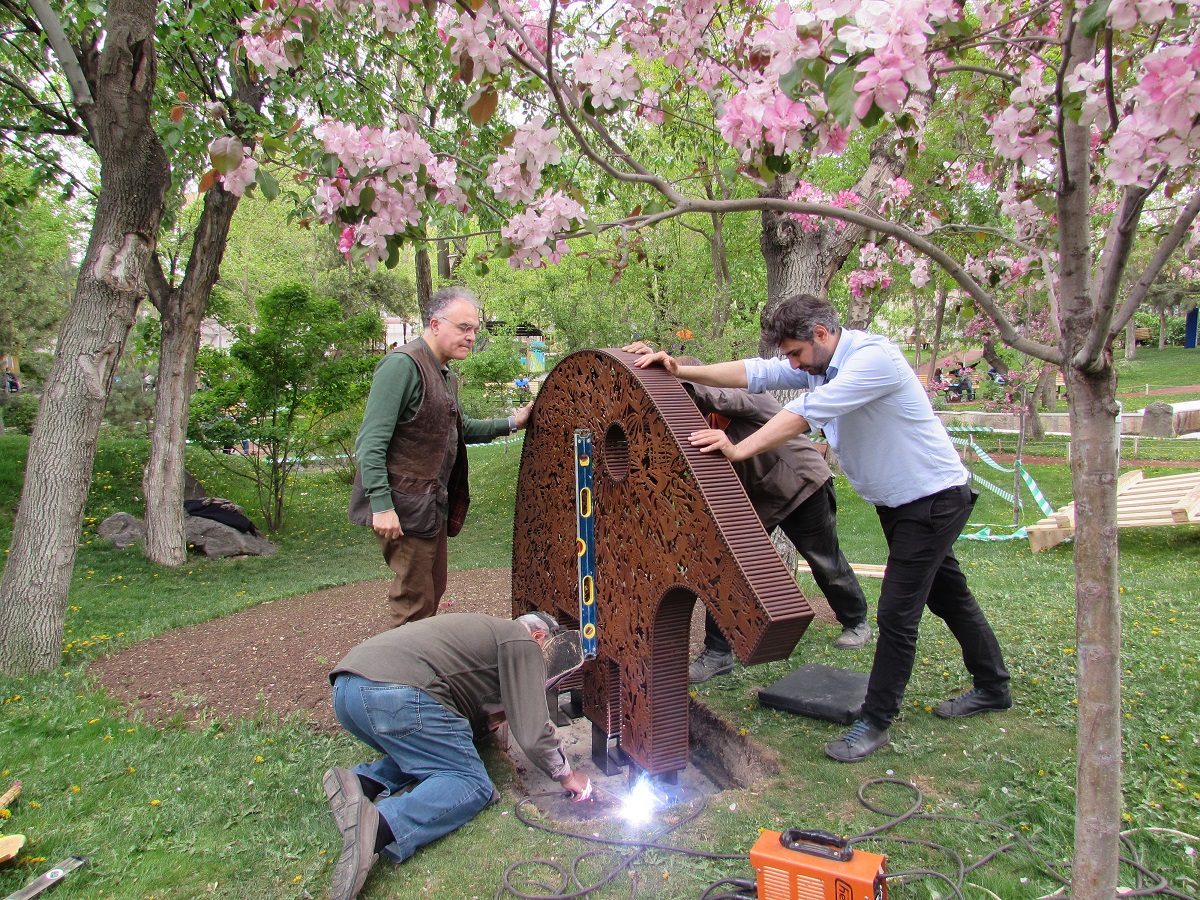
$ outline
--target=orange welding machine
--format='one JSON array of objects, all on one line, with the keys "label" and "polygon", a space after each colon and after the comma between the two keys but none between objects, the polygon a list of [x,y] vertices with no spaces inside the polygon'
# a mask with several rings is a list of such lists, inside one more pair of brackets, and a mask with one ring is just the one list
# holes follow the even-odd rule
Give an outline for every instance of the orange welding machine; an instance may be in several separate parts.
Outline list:
[{"label": "orange welding machine", "polygon": [[885,857],[854,849],[847,840],[824,831],[791,829],[782,833],[764,830],[748,855],[757,875],[758,900],[886,900]]}]

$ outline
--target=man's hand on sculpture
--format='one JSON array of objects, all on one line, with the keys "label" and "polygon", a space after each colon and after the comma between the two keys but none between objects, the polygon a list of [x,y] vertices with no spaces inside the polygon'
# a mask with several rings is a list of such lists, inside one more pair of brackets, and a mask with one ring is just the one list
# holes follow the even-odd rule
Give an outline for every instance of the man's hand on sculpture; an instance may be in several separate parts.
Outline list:
[{"label": "man's hand on sculpture", "polygon": [[587,776],[577,772],[572,772],[559,782],[573,801],[580,802],[590,798],[592,794],[592,785]]},{"label": "man's hand on sculpture", "polygon": [[526,427],[530,418],[533,406],[532,401],[530,403],[516,409],[514,413],[515,427],[519,430]]},{"label": "man's hand on sculpture", "polygon": [[711,428],[692,432],[688,438],[691,445],[698,448],[703,452],[712,452],[718,450],[731,461],[737,461],[741,458],[737,452],[737,448],[724,430]]},{"label": "man's hand on sculpture", "polygon": [[[640,356],[633,364],[635,368],[647,368],[653,365],[658,364],[664,367],[671,375],[679,377],[679,364],[671,355],[664,351],[657,351]],[[630,350],[629,352],[638,352]]]},{"label": "man's hand on sculpture", "polygon": [[383,538],[394,540],[404,536],[397,514],[394,509],[378,513],[372,513],[372,529]]}]

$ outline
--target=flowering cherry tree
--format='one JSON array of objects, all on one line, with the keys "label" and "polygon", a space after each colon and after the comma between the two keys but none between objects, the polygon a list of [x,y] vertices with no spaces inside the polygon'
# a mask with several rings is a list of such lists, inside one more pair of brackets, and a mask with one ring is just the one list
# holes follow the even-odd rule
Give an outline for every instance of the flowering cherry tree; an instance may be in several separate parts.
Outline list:
[{"label": "flowering cherry tree", "polygon": [[[1073,897],[1111,899],[1116,888],[1120,790],[1119,612],[1115,518],[1115,379],[1111,346],[1172,256],[1194,266],[1200,251],[1196,226],[1200,197],[1194,181],[1200,138],[1200,2],[1115,0],[1078,4],[959,3],[948,0],[813,0],[809,3],[696,0],[672,4],[625,0],[599,10],[582,1],[469,0],[420,4],[403,0],[275,0],[245,23],[244,53],[266,76],[300,64],[329,23],[352,20],[394,37],[435,28],[444,41],[444,76],[473,87],[462,116],[509,136],[482,161],[439,138],[438,123],[408,119],[371,130],[327,120],[312,130],[325,155],[316,215],[343,230],[343,247],[374,263],[387,262],[428,216],[447,206],[504,219],[497,250],[515,266],[546,265],[568,251],[563,239],[593,225],[576,170],[564,171],[564,152],[588,172],[642,188],[648,200],[618,224],[643,228],[669,217],[749,210],[790,217],[802,232],[830,220],[870,232],[875,239],[850,283],[852,291],[880,286],[898,261],[919,289],[940,266],[1010,347],[1063,369],[1071,402],[1072,429],[1082,453],[1075,458],[1079,724],[1078,805]],[[952,177],[965,198],[984,182],[998,193],[1001,227],[986,228],[992,255],[973,259],[954,239],[974,225],[923,206],[895,170],[872,189],[832,195],[794,175],[783,191],[775,180],[806,159],[845,152],[857,132],[888,135],[906,155],[920,154],[934,118],[960,114],[953,86],[964,78],[988,96],[987,141]],[[763,187],[760,196],[720,200],[700,194],[686,176],[654,170],[637,153],[636,131],[688,113],[676,103],[685,94],[712,104],[713,126],[698,131],[723,142],[743,174]],[[1038,339],[1023,331],[997,299],[996,267],[1042,293],[1051,312],[1052,339]],[[254,174],[247,159],[219,168],[227,188],[237,191]]]}]

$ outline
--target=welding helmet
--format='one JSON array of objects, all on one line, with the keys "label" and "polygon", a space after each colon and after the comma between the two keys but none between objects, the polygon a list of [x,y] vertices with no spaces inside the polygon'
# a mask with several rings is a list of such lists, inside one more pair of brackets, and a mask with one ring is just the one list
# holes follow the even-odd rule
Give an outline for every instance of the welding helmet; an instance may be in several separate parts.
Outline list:
[{"label": "welding helmet", "polygon": [[552,688],[582,666],[584,659],[579,630],[563,630],[554,618],[547,613],[538,610],[519,617],[518,621],[523,619],[530,626],[536,626],[530,619],[536,619],[540,627],[545,629],[547,635],[542,644],[542,648],[546,674],[546,689]]}]

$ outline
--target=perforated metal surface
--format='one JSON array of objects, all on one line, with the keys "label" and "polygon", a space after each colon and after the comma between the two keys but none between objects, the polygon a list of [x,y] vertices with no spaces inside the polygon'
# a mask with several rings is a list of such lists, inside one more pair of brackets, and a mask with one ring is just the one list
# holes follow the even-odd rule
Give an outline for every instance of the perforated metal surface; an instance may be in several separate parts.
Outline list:
[{"label": "perforated metal surface", "polygon": [[594,436],[595,562],[599,653],[584,669],[584,714],[608,735],[619,734],[622,748],[641,768],[655,775],[685,767],[688,747],[688,626],[696,597],[713,613],[738,658],[748,664],[787,658],[812,618],[812,611],[758,520],[731,466],[720,454],[702,454],[687,443],[687,435],[707,424],[677,380],[660,368],[632,369],[634,355],[611,349],[579,351],[560,361],[540,388],[525,439],[516,502],[513,568],[513,614],[542,609],[567,622],[578,621],[578,586],[574,429],[589,429]]}]

